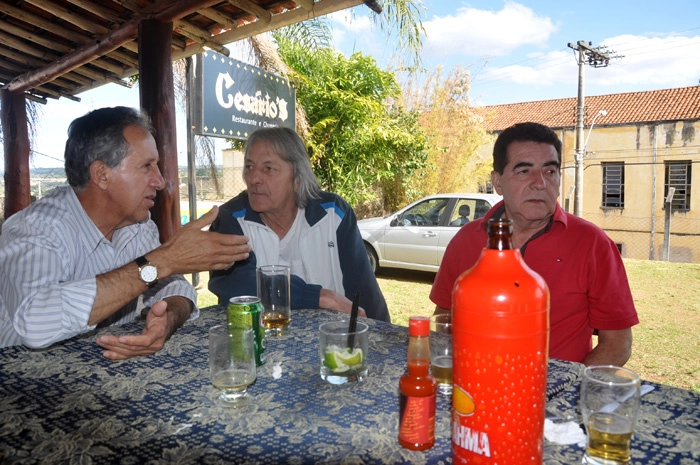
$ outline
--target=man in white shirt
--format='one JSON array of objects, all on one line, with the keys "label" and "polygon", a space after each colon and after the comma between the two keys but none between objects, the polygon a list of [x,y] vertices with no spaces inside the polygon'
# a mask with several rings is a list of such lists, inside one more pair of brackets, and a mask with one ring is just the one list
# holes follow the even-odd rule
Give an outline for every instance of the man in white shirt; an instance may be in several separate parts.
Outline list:
[{"label": "man in white shirt", "polygon": [[0,347],[22,344],[32,348],[41,348],[101,326],[120,324],[133,320],[147,309],[143,332],[139,335],[101,335],[97,340],[107,358],[121,359],[158,352],[176,329],[189,319],[197,318],[196,292],[181,274],[216,269],[226,269],[250,255],[247,237],[201,231],[217,217],[217,208],[179,230],[165,244],[160,245],[157,227],[150,217],[149,209],[153,206],[157,191],[163,189],[165,184],[157,165],[159,156],[148,119],[132,108],[116,107],[96,110],[70,123],[64,158],[69,187],[61,188],[5,220],[0,237]]}]

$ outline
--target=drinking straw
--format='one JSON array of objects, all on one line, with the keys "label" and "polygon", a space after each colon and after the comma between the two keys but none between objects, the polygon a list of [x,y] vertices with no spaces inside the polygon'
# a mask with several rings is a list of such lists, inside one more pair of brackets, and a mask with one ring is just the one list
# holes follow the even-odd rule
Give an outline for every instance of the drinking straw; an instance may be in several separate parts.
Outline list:
[{"label": "drinking straw", "polygon": [[359,302],[360,292],[359,289],[353,297],[350,321],[348,340],[348,350],[352,351],[354,344],[354,338],[355,334],[359,308]]}]

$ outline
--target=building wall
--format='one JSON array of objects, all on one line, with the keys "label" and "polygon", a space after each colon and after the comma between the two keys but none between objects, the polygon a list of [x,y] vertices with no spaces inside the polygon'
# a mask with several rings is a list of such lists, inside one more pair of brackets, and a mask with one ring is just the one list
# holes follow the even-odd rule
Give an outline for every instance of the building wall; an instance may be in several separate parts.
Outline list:
[{"label": "building wall", "polygon": [[[583,217],[602,228],[619,245],[623,257],[629,258],[662,260],[664,256],[664,239],[667,220],[664,206],[665,170],[664,161],[691,161],[691,185],[690,210],[686,212],[673,211],[669,218],[669,260],[677,262],[700,263],[700,121],[655,123],[609,126],[595,126],[591,131],[584,161],[583,202]],[[562,177],[559,203],[569,212],[573,212],[575,176],[574,167],[575,129],[555,129],[563,142]],[[624,162],[624,208],[603,207],[603,162]],[[481,154],[490,154],[492,146],[480,149]],[[588,127],[583,136],[588,137]]]}]

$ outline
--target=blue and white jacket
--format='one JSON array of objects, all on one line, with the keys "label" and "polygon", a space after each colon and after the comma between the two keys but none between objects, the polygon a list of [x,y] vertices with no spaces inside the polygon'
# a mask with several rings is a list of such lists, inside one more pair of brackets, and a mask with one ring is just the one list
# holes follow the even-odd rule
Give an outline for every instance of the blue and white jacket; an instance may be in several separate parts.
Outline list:
[{"label": "blue and white jacket", "polygon": [[[291,275],[291,308],[318,308],[321,288],[325,288],[337,292],[351,300],[356,292],[360,290],[360,304],[369,318],[390,322],[390,317],[385,300],[370,266],[357,224],[355,213],[346,201],[335,194],[321,191],[320,198],[310,200],[305,209],[306,224],[303,225],[298,242],[308,283],[298,276]],[[232,296],[257,295],[256,266],[279,264],[279,238],[273,230],[264,224],[259,214],[251,209],[246,191],[219,207],[218,217],[210,226],[211,231],[247,236],[253,251],[247,260],[237,262],[227,270],[210,272],[209,290],[219,297],[219,303],[227,303]]]}]

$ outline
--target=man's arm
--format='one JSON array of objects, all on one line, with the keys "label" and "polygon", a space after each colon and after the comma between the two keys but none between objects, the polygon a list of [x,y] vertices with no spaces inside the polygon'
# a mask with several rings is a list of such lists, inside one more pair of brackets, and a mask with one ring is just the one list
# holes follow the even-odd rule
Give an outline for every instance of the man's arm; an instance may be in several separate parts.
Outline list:
[{"label": "man's arm", "polygon": [[435,309],[433,314],[435,315],[446,314],[450,314],[452,310],[436,305]]},{"label": "man's arm", "polygon": [[[199,219],[189,223],[179,230],[163,245],[146,254],[147,259],[158,268],[159,280],[174,274],[182,274],[210,270],[219,270],[229,268],[237,261],[248,258],[250,250],[247,237],[215,233],[201,230],[216,218],[219,208],[215,207]],[[138,267],[133,261],[122,267],[104,274],[97,276],[97,291],[93,308],[88,321],[88,325],[95,325],[108,317],[148,289],[147,285],[138,277]]]},{"label": "man's arm", "polygon": [[598,330],[598,342],[596,346],[586,357],[583,362],[586,366],[597,365],[608,365],[623,366],[629,359],[631,355],[632,339],[632,332],[631,328],[619,330]]}]

